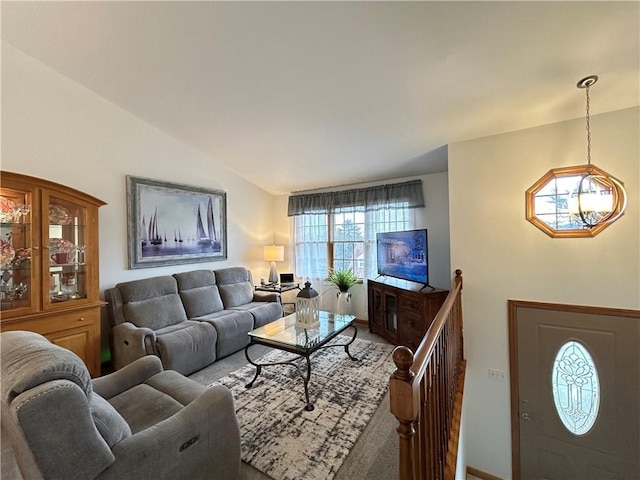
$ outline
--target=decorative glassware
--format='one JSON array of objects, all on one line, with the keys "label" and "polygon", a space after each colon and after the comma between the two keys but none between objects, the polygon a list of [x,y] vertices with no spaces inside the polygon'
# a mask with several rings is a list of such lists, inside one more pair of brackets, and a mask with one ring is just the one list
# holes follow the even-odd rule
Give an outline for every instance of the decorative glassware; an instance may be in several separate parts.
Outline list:
[{"label": "decorative glassware", "polygon": [[4,197],[0,197],[0,222],[7,223],[13,221],[15,206],[15,202],[8,198]]},{"label": "decorative glassware", "polygon": [[15,256],[15,250],[9,242],[0,239],[0,268],[11,268],[11,263]]},{"label": "decorative glassware", "polygon": [[13,221],[17,223],[21,222],[22,218],[29,214],[31,210],[30,206],[23,203],[16,203],[13,210]]}]

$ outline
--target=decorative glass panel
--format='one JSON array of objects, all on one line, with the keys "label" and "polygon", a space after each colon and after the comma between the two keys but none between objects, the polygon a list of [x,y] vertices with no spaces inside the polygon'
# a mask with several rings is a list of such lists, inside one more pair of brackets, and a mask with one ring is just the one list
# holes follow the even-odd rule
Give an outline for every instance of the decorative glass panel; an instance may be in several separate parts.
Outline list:
[{"label": "decorative glass panel", "polygon": [[554,405],[562,423],[571,433],[577,436],[586,434],[593,426],[598,415],[600,399],[600,389],[598,373],[594,361],[585,346],[575,341],[566,342],[559,350],[554,361],[552,377],[552,388]]}]

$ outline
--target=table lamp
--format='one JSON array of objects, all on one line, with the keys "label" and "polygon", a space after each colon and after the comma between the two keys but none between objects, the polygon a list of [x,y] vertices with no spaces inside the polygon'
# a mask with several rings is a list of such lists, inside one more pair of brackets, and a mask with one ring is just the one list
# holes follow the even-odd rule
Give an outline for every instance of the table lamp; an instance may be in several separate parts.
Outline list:
[{"label": "table lamp", "polygon": [[264,246],[263,254],[265,261],[270,261],[271,263],[269,275],[269,283],[278,283],[278,274],[275,262],[284,260],[284,246],[270,245],[272,246]]}]

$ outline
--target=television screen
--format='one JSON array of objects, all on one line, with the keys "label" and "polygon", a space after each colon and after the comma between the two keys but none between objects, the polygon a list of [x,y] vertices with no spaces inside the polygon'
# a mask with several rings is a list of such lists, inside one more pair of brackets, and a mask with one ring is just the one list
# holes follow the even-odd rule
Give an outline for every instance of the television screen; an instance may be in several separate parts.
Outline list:
[{"label": "television screen", "polygon": [[418,230],[377,233],[377,253],[378,275],[388,276],[411,281],[428,285],[428,262],[427,229]]}]

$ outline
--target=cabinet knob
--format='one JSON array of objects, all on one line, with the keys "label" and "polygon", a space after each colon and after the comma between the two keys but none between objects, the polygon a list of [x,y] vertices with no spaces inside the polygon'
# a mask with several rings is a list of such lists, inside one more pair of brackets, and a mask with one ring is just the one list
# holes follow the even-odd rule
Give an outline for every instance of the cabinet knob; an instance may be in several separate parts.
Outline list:
[{"label": "cabinet knob", "polygon": [[33,250],[38,250],[39,248],[39,246],[35,245],[33,246],[32,247]]},{"label": "cabinet knob", "polygon": [[84,321],[84,317],[80,317],[77,321]]},{"label": "cabinet knob", "polygon": [[407,326],[412,327],[413,327],[414,323],[414,321],[413,320],[409,320],[407,323]]}]

